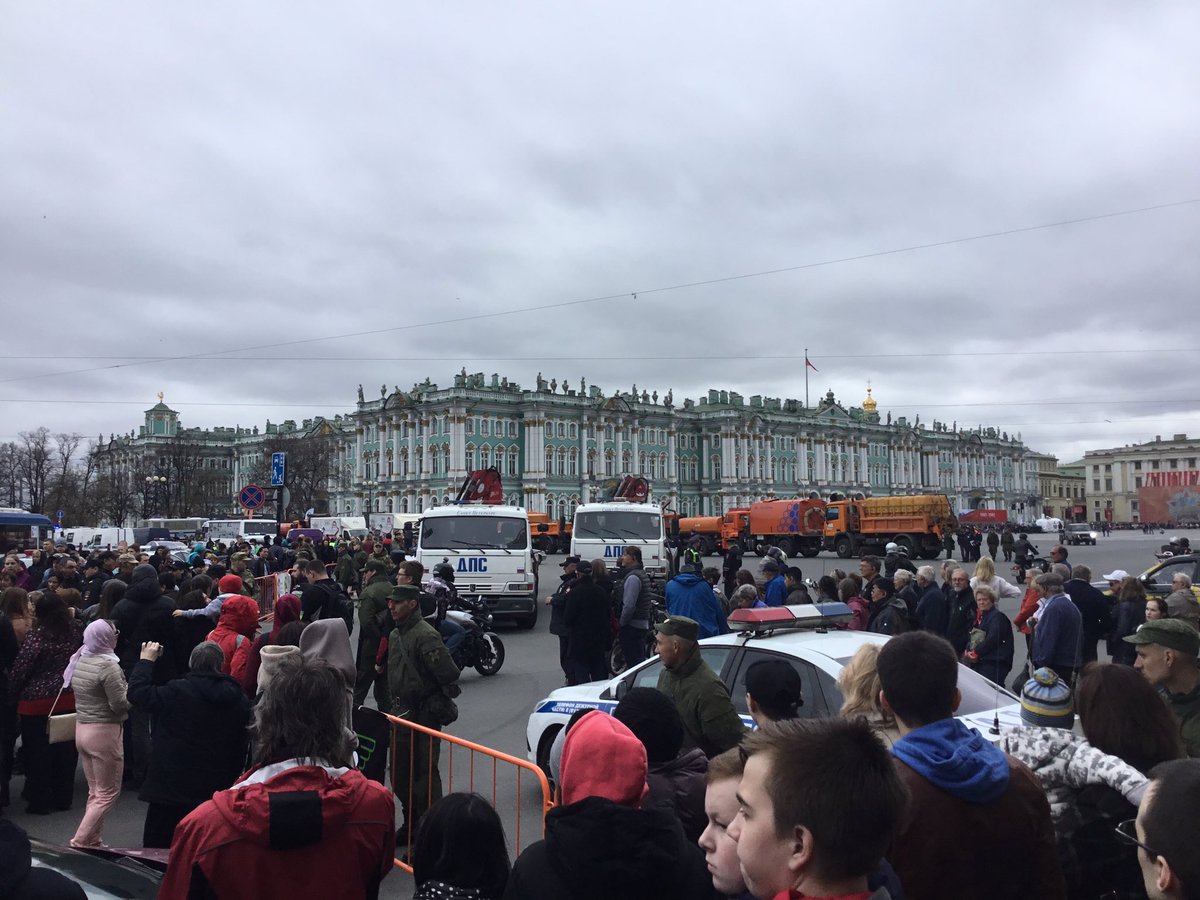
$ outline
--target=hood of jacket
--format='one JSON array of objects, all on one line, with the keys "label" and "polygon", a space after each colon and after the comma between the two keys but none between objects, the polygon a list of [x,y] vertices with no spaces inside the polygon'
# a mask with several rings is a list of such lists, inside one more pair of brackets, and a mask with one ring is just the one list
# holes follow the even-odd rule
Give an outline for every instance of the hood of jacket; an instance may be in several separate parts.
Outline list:
[{"label": "hood of jacket", "polygon": [[216,706],[237,706],[246,695],[242,687],[233,677],[217,672],[198,672],[192,671],[183,676],[187,681],[187,685],[203,700]]},{"label": "hood of jacket", "polygon": [[708,586],[707,582],[699,575],[691,572],[685,572],[675,576],[673,580],[686,589],[692,589],[698,584],[703,582],[707,588]]},{"label": "hood of jacket", "polygon": [[585,715],[570,729],[564,742],[561,766],[561,783],[563,802],[569,804],[588,797],[601,797],[633,807],[639,806],[648,789],[646,782],[647,758],[645,747],[625,724],[609,714],[596,710]]},{"label": "hood of jacket", "polygon": [[949,718],[919,728],[902,737],[891,749],[894,755],[935,786],[966,802],[983,804],[993,802],[1003,794],[1009,783],[1009,765],[1005,754],[985,739],[976,730],[970,729],[957,719]]},{"label": "hood of jacket", "polygon": [[703,751],[698,748],[692,748],[681,753],[672,759],[664,762],[652,764],[647,771],[652,774],[670,777],[676,777],[694,775],[704,776],[707,772],[708,766],[708,760]]},{"label": "hood of jacket", "polygon": [[218,626],[249,637],[254,634],[258,626],[258,606],[251,598],[240,595],[228,595],[221,608]]},{"label": "hood of jacket", "polygon": [[680,825],[673,811],[661,808],[635,809],[598,797],[590,798],[551,810],[546,819],[546,849],[550,863],[576,896],[597,897],[598,886],[603,886],[603,896],[636,899],[675,896],[680,855],[685,845]]},{"label": "hood of jacket", "polygon": [[22,828],[10,820],[0,818],[0,896],[10,897],[26,877],[31,867],[31,846],[28,836]]},{"label": "hood of jacket", "polygon": [[151,565],[144,563],[135,567],[130,580],[129,586],[125,592],[122,599],[141,604],[149,604],[156,600],[163,595],[161,588],[157,571]]},{"label": "hood of jacket", "polygon": [[356,681],[357,671],[345,622],[340,618],[330,618],[311,622],[301,633],[299,648],[301,653],[305,658],[322,660],[337,669],[350,685]]},{"label": "hood of jacket", "polygon": [[236,785],[213,795],[213,803],[222,817],[247,840],[261,846],[276,849],[292,849],[318,844],[323,834],[335,831],[347,824],[355,813],[367,787],[367,779],[357,770],[331,769],[318,765],[302,765],[299,760],[291,760],[253,772]]}]

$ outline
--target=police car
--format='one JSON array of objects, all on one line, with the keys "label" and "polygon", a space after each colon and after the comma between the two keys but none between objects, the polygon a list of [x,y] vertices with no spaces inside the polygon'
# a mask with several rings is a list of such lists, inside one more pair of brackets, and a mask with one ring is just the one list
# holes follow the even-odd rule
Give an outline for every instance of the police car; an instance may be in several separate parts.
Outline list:
[{"label": "police car", "polygon": [[[864,643],[885,643],[889,637],[868,632],[841,630],[837,627],[853,618],[848,606],[839,602],[734,611],[729,618],[731,633],[701,640],[698,647],[706,663],[721,677],[742,720],[751,729],[754,725],[746,704],[745,675],[751,664],[764,659],[784,659],[791,663],[800,675],[804,702],[799,714],[804,718],[837,716],[843,701],[836,679],[841,669]],[[656,687],[662,664],[656,655],[611,680],[557,689],[535,705],[527,724],[527,757],[548,772],[549,752],[557,734],[578,709],[598,709],[611,713],[621,698],[633,687]],[[993,729],[998,720],[1000,727],[1021,725],[1019,697],[960,664],[958,685],[962,698],[956,717],[991,740],[1000,739]]]}]

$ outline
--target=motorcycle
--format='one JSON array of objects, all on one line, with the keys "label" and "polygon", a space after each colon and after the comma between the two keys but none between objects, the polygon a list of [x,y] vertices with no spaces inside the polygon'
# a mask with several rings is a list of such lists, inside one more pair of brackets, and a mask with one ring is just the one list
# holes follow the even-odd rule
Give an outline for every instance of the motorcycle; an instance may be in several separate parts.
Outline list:
[{"label": "motorcycle", "polygon": [[[656,626],[662,623],[668,616],[663,602],[656,596],[651,602],[651,626],[647,631],[645,640],[646,646],[645,658],[648,659],[654,656],[656,652]],[[628,667],[619,643],[614,637],[609,655],[609,666],[611,673],[615,676],[625,671]]]},{"label": "motorcycle", "polygon": [[477,599],[461,596],[450,602],[446,610],[446,617],[464,629],[464,639],[453,655],[455,663],[462,669],[473,667],[481,676],[491,676],[498,673],[505,659],[505,649],[500,637],[494,632],[492,615],[486,604]]},{"label": "motorcycle", "polygon": [[1012,567],[1015,582],[1019,585],[1025,585],[1026,570],[1030,569],[1037,569],[1044,573],[1049,571],[1052,562],[1046,558],[1038,556],[1033,557],[1017,557]]}]

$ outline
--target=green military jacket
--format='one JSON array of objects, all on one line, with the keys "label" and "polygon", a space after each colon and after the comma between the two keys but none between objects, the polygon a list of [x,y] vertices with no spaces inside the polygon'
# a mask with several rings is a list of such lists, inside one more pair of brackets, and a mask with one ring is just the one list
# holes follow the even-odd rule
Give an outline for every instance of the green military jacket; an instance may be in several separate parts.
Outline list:
[{"label": "green military jacket", "polygon": [[358,573],[353,558],[348,552],[339,556],[335,567],[334,576],[335,580],[344,586],[352,585],[357,581]]},{"label": "green military jacket", "polygon": [[1185,751],[1189,757],[1200,757],[1200,684],[1189,693],[1175,694],[1163,691],[1164,699],[1180,724],[1180,732]]},{"label": "green military jacket", "polygon": [[388,599],[392,586],[386,577],[375,574],[359,594],[358,617],[361,638],[367,646],[376,647],[382,635],[377,620],[381,612],[387,610]]},{"label": "green military jacket", "polygon": [[685,746],[697,746],[710,758],[739,744],[745,732],[745,727],[734,707],[724,683],[705,662],[698,649],[674,671],[663,667],[656,688],[673,701],[683,721],[686,737]]},{"label": "green military jacket", "polygon": [[460,673],[440,635],[417,611],[396,626],[389,639],[388,656],[388,683],[393,706],[393,714],[415,719],[431,717],[443,726],[457,719],[457,708],[452,698],[461,692],[456,684]]}]

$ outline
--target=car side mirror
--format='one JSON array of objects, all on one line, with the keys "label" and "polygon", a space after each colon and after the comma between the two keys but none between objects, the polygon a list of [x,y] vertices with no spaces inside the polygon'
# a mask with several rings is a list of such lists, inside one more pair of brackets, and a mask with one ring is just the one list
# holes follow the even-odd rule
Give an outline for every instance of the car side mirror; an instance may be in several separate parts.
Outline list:
[{"label": "car side mirror", "polygon": [[616,684],[615,698],[618,702],[629,692],[629,682],[626,680],[622,680]]}]

